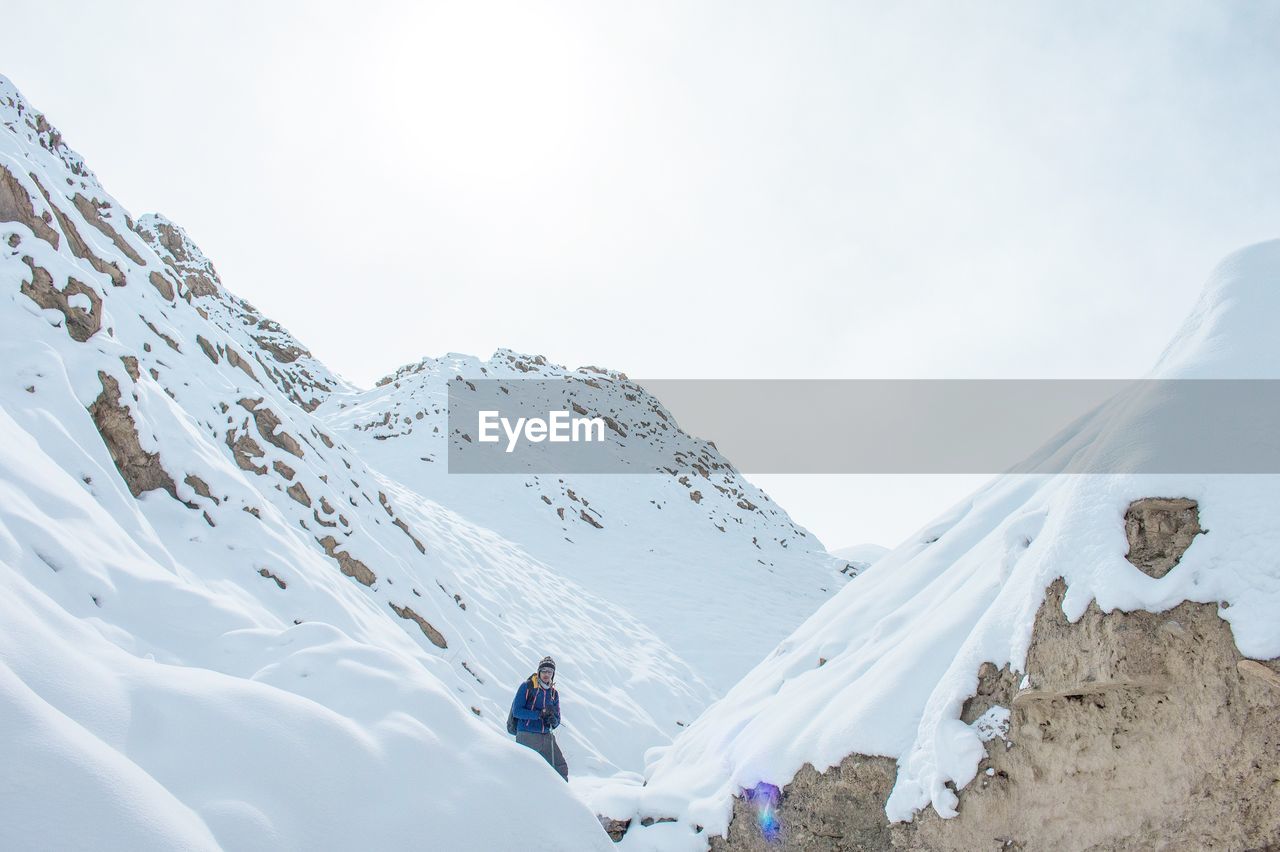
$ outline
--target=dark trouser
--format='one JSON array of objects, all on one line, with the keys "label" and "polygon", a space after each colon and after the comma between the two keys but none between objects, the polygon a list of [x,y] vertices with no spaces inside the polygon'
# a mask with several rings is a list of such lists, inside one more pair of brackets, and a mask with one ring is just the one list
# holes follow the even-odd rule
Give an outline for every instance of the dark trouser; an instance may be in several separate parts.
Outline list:
[{"label": "dark trouser", "polygon": [[537,733],[522,730],[517,733],[516,742],[537,751],[567,782],[567,765],[553,733]]}]

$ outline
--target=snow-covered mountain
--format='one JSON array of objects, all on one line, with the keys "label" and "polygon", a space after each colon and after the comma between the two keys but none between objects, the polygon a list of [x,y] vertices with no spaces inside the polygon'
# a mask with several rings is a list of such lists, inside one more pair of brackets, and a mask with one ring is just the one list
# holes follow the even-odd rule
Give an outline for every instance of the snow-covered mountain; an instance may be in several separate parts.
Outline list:
[{"label": "snow-covered mountain", "polygon": [[[424,360],[387,377],[372,391],[335,393],[316,411],[332,432],[368,462],[419,494],[428,494],[461,515],[498,532],[584,588],[619,605],[657,633],[719,693],[734,683],[781,638],[773,625],[796,625],[814,611],[844,579],[838,572],[846,564],[825,554],[820,543],[744,477],[708,442],[685,435],[662,404],[621,373],[590,367],[572,370],[503,349],[486,362],[460,355]],[[516,389],[523,380],[592,390],[592,414],[608,418],[608,437],[625,454],[636,441],[657,453],[631,451],[633,457],[655,458],[660,467],[646,474],[510,474],[460,475],[447,473],[449,386],[474,387],[474,380],[496,380]],[[753,626],[758,617],[769,623],[760,631]]]},{"label": "snow-covered mountain", "polygon": [[[7,769],[1,848],[417,848],[506,848],[532,824],[553,823],[556,835],[522,840],[522,848],[597,848],[608,842],[590,810],[532,752],[514,745],[502,727],[513,689],[544,653],[556,656],[567,719],[560,738],[576,779],[640,766],[643,751],[670,738],[841,582],[836,561],[706,446],[671,473],[621,481],[535,478],[453,483],[416,429],[437,423],[445,374],[571,372],[502,352],[487,364],[456,357],[413,365],[375,389],[361,392],[332,373],[285,330],[226,289],[212,264],[180,227],[158,215],[132,218],[10,82],[0,77],[0,356],[7,369],[0,387],[0,755]],[[645,414],[618,410],[620,424]]]},{"label": "snow-covered mountain", "polygon": [[[615,785],[597,791],[602,810],[619,818],[646,813],[674,820],[630,827],[622,846],[635,849],[706,849],[765,849],[977,849],[1273,848],[1280,840],[1276,779],[1280,777],[1280,522],[1280,474],[1112,474],[1102,475],[1009,475],[996,479],[881,558],[842,589],[668,747],[653,750],[644,787]],[[1152,371],[1153,380],[1280,379],[1280,240],[1245,248],[1219,265],[1189,318]],[[1050,442],[1042,457],[1121,461],[1170,425],[1158,386],[1107,404]]]}]

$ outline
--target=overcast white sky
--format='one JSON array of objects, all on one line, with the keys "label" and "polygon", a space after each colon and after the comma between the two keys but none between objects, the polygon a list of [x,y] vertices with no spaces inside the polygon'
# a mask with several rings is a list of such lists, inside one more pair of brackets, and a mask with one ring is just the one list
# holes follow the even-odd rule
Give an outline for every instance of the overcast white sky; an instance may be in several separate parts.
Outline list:
[{"label": "overcast white sky", "polygon": [[[0,12],[0,68],[52,121],[133,214],[156,210],[181,223],[214,261],[228,287],[289,328],[334,369],[362,386],[420,356],[511,347],[573,366],[596,363],[646,378],[1131,377],[1146,371],[1190,307],[1210,267],[1227,251],[1280,233],[1280,5],[1209,2],[933,3],[773,2],[113,3],[10,0]],[[969,490],[978,479],[766,477],[758,481],[831,547],[872,540],[891,545]]]}]

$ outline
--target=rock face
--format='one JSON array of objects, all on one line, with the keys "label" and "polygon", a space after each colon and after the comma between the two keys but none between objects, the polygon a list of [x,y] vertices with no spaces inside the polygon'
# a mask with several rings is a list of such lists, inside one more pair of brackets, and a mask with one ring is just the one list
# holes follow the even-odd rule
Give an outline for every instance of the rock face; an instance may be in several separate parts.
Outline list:
[{"label": "rock face", "polygon": [[[970,723],[991,707],[1009,710],[1009,725],[990,739],[976,779],[960,791],[959,815],[947,821],[929,809],[911,823],[888,824],[883,808],[895,781],[896,766],[889,758],[852,755],[822,774],[807,765],[784,790],[777,811],[780,836],[772,843],[760,832],[757,810],[746,798],[736,799],[728,841],[713,839],[712,849],[874,850],[879,849],[962,850],[992,848],[1033,850],[1264,849],[1280,844],[1280,662],[1242,659],[1230,629],[1214,605],[1185,602],[1165,612],[1102,612],[1094,602],[1076,623],[1068,622],[1061,607],[1066,587],[1060,578],[1050,586],[1036,617],[1023,681],[987,663],[980,674],[978,692],[966,705],[962,717]],[[1141,564],[1175,565],[1199,528],[1194,501],[1154,499],[1135,502],[1125,517],[1132,559],[1142,553]]]},{"label": "rock face", "polygon": [[121,403],[119,385],[115,378],[100,370],[99,377],[103,390],[88,410],[109,451],[110,456],[135,498],[148,490],[162,489],[178,500],[174,481],[161,465],[158,453],[148,452],[141,447],[135,424],[128,408]]},{"label": "rock face", "polygon": [[1150,576],[1157,578],[1163,577],[1175,566],[1195,535],[1204,532],[1199,525],[1196,501],[1184,498],[1148,498],[1132,503],[1125,515],[1125,530],[1131,546],[1126,559]]}]

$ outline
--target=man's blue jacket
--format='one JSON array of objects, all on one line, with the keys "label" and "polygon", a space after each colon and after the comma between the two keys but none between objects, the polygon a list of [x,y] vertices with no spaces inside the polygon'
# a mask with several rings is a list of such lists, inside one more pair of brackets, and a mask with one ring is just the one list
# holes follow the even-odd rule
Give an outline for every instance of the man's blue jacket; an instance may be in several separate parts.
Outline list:
[{"label": "man's blue jacket", "polygon": [[[512,714],[516,717],[517,732],[522,731],[538,733],[546,733],[559,726],[561,721],[559,697],[554,685],[544,688],[539,685],[535,674],[531,679],[525,680],[517,690],[512,705]],[[551,709],[553,717],[549,725],[540,720],[542,709]]]}]

